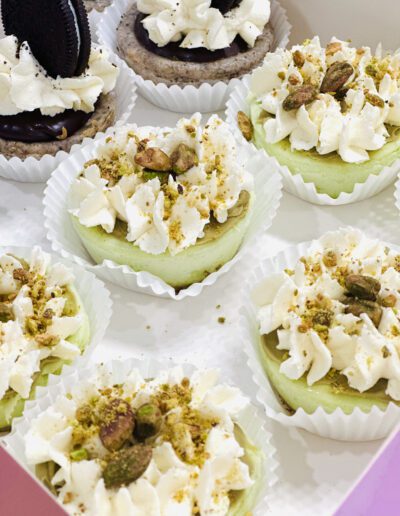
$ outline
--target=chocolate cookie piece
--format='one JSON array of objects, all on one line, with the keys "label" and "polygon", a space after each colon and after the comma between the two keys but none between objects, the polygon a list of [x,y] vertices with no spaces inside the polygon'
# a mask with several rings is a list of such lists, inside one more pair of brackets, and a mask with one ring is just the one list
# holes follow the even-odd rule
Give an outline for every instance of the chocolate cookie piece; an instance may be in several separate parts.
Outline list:
[{"label": "chocolate cookie piece", "polygon": [[155,83],[164,83],[169,86],[176,84],[180,86],[190,85],[199,86],[205,82],[212,84],[219,81],[227,82],[233,78],[240,77],[250,72],[262,63],[265,56],[272,47],[274,39],[273,31],[270,24],[266,25],[262,34],[257,39],[255,46],[243,52],[231,57],[220,59],[214,62],[200,63],[179,61],[159,56],[146,49],[139,41],[134,32],[134,25],[139,12],[135,3],[123,17],[117,31],[117,45],[119,54],[133,70],[145,79],[151,80]]},{"label": "chocolate cookie piece", "polygon": [[1,0],[2,15],[4,30],[7,35],[15,35],[21,43],[27,41],[35,57],[51,77],[69,77],[80,75],[87,67],[91,46],[90,30],[86,10],[81,0]]},{"label": "chocolate cookie piece", "polygon": [[222,14],[226,14],[227,13],[231,10],[237,7],[238,7],[241,2],[241,0],[212,0],[211,3],[211,7],[214,8],[218,9]]},{"label": "chocolate cookie piece", "polygon": [[106,95],[101,95],[97,103],[95,110],[85,125],[74,134],[64,139],[45,142],[28,143],[0,138],[0,152],[6,159],[10,159],[15,156],[23,160],[30,156],[39,159],[46,154],[54,155],[61,150],[69,152],[73,145],[82,143],[85,138],[92,138],[99,132],[103,132],[114,124],[116,111],[116,101],[114,92]]}]

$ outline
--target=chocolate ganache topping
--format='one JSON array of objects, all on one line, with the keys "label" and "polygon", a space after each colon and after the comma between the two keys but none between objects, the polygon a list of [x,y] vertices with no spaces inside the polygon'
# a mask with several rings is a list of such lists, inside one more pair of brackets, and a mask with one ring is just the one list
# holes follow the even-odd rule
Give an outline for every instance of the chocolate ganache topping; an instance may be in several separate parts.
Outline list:
[{"label": "chocolate ganache topping", "polygon": [[86,113],[82,111],[67,110],[54,116],[42,115],[39,109],[29,112],[24,112],[9,116],[0,115],[0,138],[8,140],[24,142],[28,143],[53,141],[59,139],[63,139],[74,134],[85,125],[93,113]]},{"label": "chocolate ganache topping", "polygon": [[147,14],[139,13],[135,20],[134,31],[137,39],[144,48],[157,55],[164,58],[187,62],[193,62],[202,63],[213,62],[222,59],[232,57],[248,50],[248,44],[238,35],[231,44],[231,45],[225,48],[216,50],[210,50],[204,47],[192,48],[184,48],[180,46],[181,41],[175,42],[171,42],[164,46],[160,47],[150,39],[149,34],[141,22],[146,18]]}]

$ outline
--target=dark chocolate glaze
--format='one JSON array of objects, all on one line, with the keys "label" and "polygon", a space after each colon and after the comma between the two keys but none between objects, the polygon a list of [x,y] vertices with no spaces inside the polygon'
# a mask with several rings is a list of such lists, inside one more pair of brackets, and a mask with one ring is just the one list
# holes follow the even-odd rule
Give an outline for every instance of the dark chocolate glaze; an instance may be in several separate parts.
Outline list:
[{"label": "dark chocolate glaze", "polygon": [[77,132],[89,120],[93,113],[86,113],[82,111],[66,110],[64,112],[54,116],[46,116],[41,114],[40,110],[31,111],[8,116],[0,115],[0,138],[16,141],[32,143],[40,142],[53,141],[57,139],[63,134],[63,128],[67,129],[66,135],[70,136]]},{"label": "dark chocolate glaze", "polygon": [[240,53],[247,51],[249,47],[245,41],[238,35],[229,47],[222,49],[212,51],[205,48],[186,49],[179,46],[181,42],[171,42],[161,48],[151,40],[147,31],[141,22],[148,15],[141,13],[136,17],[134,28],[134,32],[141,45],[149,51],[161,57],[169,59],[187,62],[205,63],[210,62],[214,62],[218,60],[234,56]]},{"label": "dark chocolate glaze", "polygon": [[214,8],[218,9],[222,14],[226,14],[229,11],[237,7],[238,7],[241,2],[241,0],[212,0],[211,3],[211,7]]}]

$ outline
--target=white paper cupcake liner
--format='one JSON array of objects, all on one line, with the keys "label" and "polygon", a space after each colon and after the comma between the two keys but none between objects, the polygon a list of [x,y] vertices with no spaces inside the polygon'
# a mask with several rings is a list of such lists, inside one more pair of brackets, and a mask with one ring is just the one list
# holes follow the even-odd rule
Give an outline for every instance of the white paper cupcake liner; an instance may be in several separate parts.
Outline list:
[{"label": "white paper cupcake liner", "polygon": [[95,9],[93,9],[88,13],[88,17],[90,26],[92,40],[96,42],[98,41],[97,36],[97,28],[99,23],[102,16],[107,16],[107,12],[108,13],[110,8],[115,4],[121,3],[121,2],[125,0],[114,0],[114,2],[113,2],[102,11],[99,11]]},{"label": "white paper cupcake liner", "polygon": [[119,265],[109,260],[105,260],[102,264],[96,265],[89,255],[73,227],[68,210],[67,204],[70,187],[76,177],[82,170],[83,164],[94,157],[100,144],[104,143],[104,137],[87,145],[76,152],[58,166],[52,175],[45,190],[44,203],[45,225],[47,229],[47,235],[52,244],[53,249],[64,257],[74,261],[92,271],[102,278],[125,288],[135,291],[178,300],[199,295],[204,287],[213,285],[217,279],[231,269],[258,237],[269,228],[279,206],[282,193],[281,179],[275,167],[265,163],[264,154],[245,147],[241,148],[239,154],[242,160],[246,163],[246,168],[254,175],[255,189],[255,200],[249,226],[241,247],[235,257],[218,270],[205,278],[202,282],[196,283],[178,292],[172,287],[159,278],[145,271],[136,272],[126,265]]},{"label": "white paper cupcake liner", "polygon": [[[71,154],[78,150],[89,142],[101,137],[109,132],[113,128],[109,128],[105,133],[98,133],[94,139],[89,138],[85,138],[82,143],[73,145],[70,152],[60,151],[53,155],[46,154],[40,160],[30,156],[23,160],[17,157],[13,157],[9,160],[0,154],[0,177],[16,181],[25,182],[41,183],[46,182],[55,168]],[[132,113],[137,98],[135,81],[133,71],[116,55],[111,53],[111,61],[119,67],[120,73],[114,91],[116,95],[116,120],[114,127],[122,125],[128,121]]]},{"label": "white paper cupcake liner", "polygon": [[[24,448],[24,437],[29,429],[32,422],[36,417],[54,403],[57,397],[70,391],[72,387],[85,379],[94,371],[96,366],[91,366],[90,368],[70,369],[69,373],[60,378],[52,378],[48,388],[38,388],[36,402],[27,402],[24,417],[15,420],[11,434],[2,441],[7,449],[34,477],[34,470],[26,464]],[[264,469],[263,474],[265,479],[262,490],[257,501],[257,507],[252,514],[262,516],[268,511],[268,496],[273,486],[278,480],[277,473],[278,464],[272,434],[266,429],[261,410],[250,404],[237,416],[237,421],[251,442],[263,451],[264,459]],[[115,360],[106,364],[107,369],[111,372],[114,383],[122,383],[133,369],[138,369],[144,378],[152,378],[158,375],[161,371],[175,367],[177,364],[167,360],[159,361],[152,359],[142,359],[132,358],[122,361]],[[179,364],[183,369],[185,375],[190,376],[197,369],[193,366],[188,364]]]},{"label": "white paper cupcake liner", "polygon": [[397,180],[395,186],[395,190],[394,195],[396,208],[397,207],[399,211],[400,209],[400,172],[397,177]]},{"label": "white paper cupcake liner", "polygon": [[[150,102],[164,109],[171,111],[183,113],[202,112],[213,112],[222,110],[230,94],[236,85],[241,83],[241,79],[233,79],[226,83],[220,81],[212,85],[206,82],[199,87],[189,85],[182,87],[177,85],[169,86],[163,83],[156,84],[152,81],[143,79],[139,74],[135,74],[136,80],[140,94]],[[99,42],[106,45],[117,53],[117,29],[122,17],[135,0],[122,0],[108,8],[98,24],[97,37]],[[284,48],[288,45],[291,26],[287,19],[286,12],[276,0],[271,0],[271,16],[270,21],[274,31],[273,50],[279,47]]]},{"label": "white paper cupcake liner", "polygon": [[[244,301],[244,306],[241,311],[240,322],[240,336],[243,346],[248,358],[248,364],[253,374],[253,379],[258,387],[257,400],[264,405],[267,415],[273,419],[288,427],[298,427],[327,438],[346,441],[370,441],[386,437],[400,421],[400,407],[391,402],[385,412],[375,406],[369,413],[364,412],[357,408],[350,414],[346,414],[339,408],[329,415],[321,406],[312,414],[308,414],[302,409],[298,409],[292,415],[288,412],[273,389],[263,368],[261,363],[259,347],[260,337],[258,324],[256,319],[257,309],[251,298],[254,289],[263,279],[272,274],[294,266],[297,260],[307,252],[312,242],[305,242],[298,245],[289,247],[274,257],[266,259],[246,277]],[[388,244],[392,249],[397,247]]]},{"label": "white paper cupcake liner", "polygon": [[[88,318],[90,330],[90,342],[86,347],[82,355],[75,360],[72,365],[63,367],[62,376],[66,371],[70,371],[79,366],[86,365],[97,345],[102,341],[110,321],[112,313],[112,303],[110,294],[103,282],[81,267],[56,255],[52,254],[52,263],[62,263],[72,270],[75,278],[73,284],[80,296],[83,306]],[[0,254],[11,253],[16,256],[29,260],[31,255],[32,247],[1,246],[0,249]],[[59,379],[60,375],[49,375],[49,383]],[[40,387],[41,390],[46,391],[47,387]],[[34,404],[37,398],[37,394],[34,400],[30,403]]]},{"label": "white paper cupcake liner", "polygon": [[[393,183],[400,169],[400,159],[396,160],[391,166],[384,167],[378,175],[371,174],[364,183],[356,183],[352,193],[342,192],[337,198],[333,198],[326,194],[318,193],[314,183],[304,181],[301,174],[292,174],[286,165],[281,165],[275,157],[269,155],[263,149],[266,159],[277,167],[283,179],[283,187],[285,191],[306,201],[314,204],[335,206],[353,203],[367,199],[377,194]],[[226,120],[239,142],[244,143],[253,148],[256,148],[254,144],[246,141],[238,127],[237,122],[237,115],[238,111],[242,111],[249,115],[249,106],[246,100],[249,93],[250,78],[246,77],[234,89],[227,103],[226,114]]]}]

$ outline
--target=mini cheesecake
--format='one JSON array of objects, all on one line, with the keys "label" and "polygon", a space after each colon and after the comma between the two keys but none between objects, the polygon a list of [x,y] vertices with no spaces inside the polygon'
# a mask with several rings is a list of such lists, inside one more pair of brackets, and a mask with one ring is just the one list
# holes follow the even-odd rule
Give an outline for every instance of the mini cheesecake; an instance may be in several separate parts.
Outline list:
[{"label": "mini cheesecake", "polygon": [[70,364],[78,356],[84,352],[90,340],[89,321],[79,295],[73,284],[73,278],[70,271],[61,264],[49,265],[49,255],[34,247],[31,260],[26,260],[10,255],[0,256],[0,341],[1,345],[0,365],[8,368],[2,372],[2,379],[0,403],[0,431],[8,430],[13,419],[22,415],[26,400],[35,398],[36,387],[47,385],[49,374],[60,374],[64,364]]},{"label": "mini cheesecake", "polygon": [[259,346],[260,360],[270,382],[278,396],[291,411],[295,411],[300,408],[312,415],[320,406],[328,413],[334,412],[339,407],[347,414],[351,414],[356,407],[367,413],[375,406],[384,411],[390,402],[400,405],[400,401],[395,401],[385,393],[387,382],[382,379],[373,387],[362,393],[350,387],[345,377],[336,370],[332,370],[322,379],[309,386],[305,378],[294,380],[288,378],[280,372],[280,367],[287,358],[287,353],[277,348],[279,344],[277,332],[266,335],[260,336]]},{"label": "mini cheesecake", "polygon": [[[152,40],[152,35],[145,27],[147,15],[145,5],[141,13],[139,4],[134,3],[124,15],[117,30],[117,46],[120,55],[136,73],[146,80],[152,80],[155,84],[162,83],[171,86],[175,84],[181,86],[192,85],[197,87],[206,82],[212,84],[220,81],[227,82],[232,79],[241,77],[250,72],[262,63],[263,58],[272,47],[274,36],[270,23],[265,23],[251,46],[238,35],[227,47],[215,49],[207,48],[206,42],[198,43],[192,47],[181,46],[186,31],[183,30],[182,36],[163,44],[157,43]],[[210,12],[217,10],[209,8],[210,14],[204,13],[204,19],[215,19]],[[265,6],[261,10],[268,10],[268,2],[264,2]],[[171,13],[171,25],[176,24]],[[234,16],[234,9],[229,8],[229,12]],[[223,14],[229,19],[229,14],[224,10]],[[160,2],[159,8],[161,13],[162,2]],[[237,7],[241,2],[235,2]],[[187,6],[188,11],[193,7]]]},{"label": "mini cheesecake", "polygon": [[310,248],[296,263],[294,267],[266,278],[256,289],[257,318],[260,325],[260,333],[257,346],[260,361],[273,388],[285,405],[294,411],[301,408],[310,415],[321,406],[328,414],[340,407],[345,414],[351,414],[356,407],[367,413],[375,406],[385,411],[389,403],[400,405],[400,391],[398,387],[400,376],[400,320],[397,315],[400,299],[397,287],[400,282],[400,255],[377,240],[368,239],[360,231],[348,229],[329,233],[312,244]]},{"label": "mini cheesecake", "polygon": [[85,165],[83,173],[72,186],[68,205],[74,228],[94,261],[98,263],[108,260],[131,267],[134,271],[148,271],[178,290],[202,280],[234,257],[242,243],[251,217],[253,201],[252,179],[244,166],[236,163],[236,144],[226,125],[214,115],[202,130],[200,126],[200,117],[196,115],[190,120],[181,119],[176,128],[166,131],[150,127],[147,131],[123,129],[125,142],[118,147],[118,137],[109,140],[97,156]]},{"label": "mini cheesecake", "polygon": [[378,52],[374,55],[368,47],[354,48],[347,42],[334,39],[323,49],[317,37],[289,50],[280,50],[267,55],[262,66],[252,74],[248,99],[250,132],[246,127],[245,114],[241,113],[238,120],[247,139],[252,139],[257,148],[263,149],[294,175],[300,174],[305,182],[314,184],[317,192],[336,198],[343,192],[351,193],[357,183],[365,183],[370,175],[379,175],[385,168],[393,165],[400,157],[400,118],[398,114],[398,80],[399,70],[397,53],[382,55]]},{"label": "mini cheesecake", "polygon": [[[114,90],[119,72],[117,67],[113,64],[106,49],[92,44],[87,14],[82,0],[60,0],[56,2],[49,0],[39,0],[35,3],[4,0],[1,5],[4,30],[7,36],[0,39],[0,58],[5,84],[0,105],[0,152],[7,160],[16,157],[22,160],[32,157],[39,160],[46,155],[54,156],[60,151],[69,152],[74,145],[82,143],[85,138],[93,138],[98,132],[103,132],[115,123],[117,105]],[[54,28],[48,31],[49,24]]]},{"label": "mini cheesecake", "polygon": [[[25,452],[28,463],[35,466],[36,476],[53,492],[68,514],[84,513],[97,514],[100,508],[118,516],[137,511],[146,514],[162,515],[166,512],[184,514],[209,514],[214,511],[221,515],[240,516],[255,509],[264,480],[263,454],[240,427],[240,413],[249,402],[237,389],[224,384],[216,384],[217,374],[212,370],[195,372],[191,377],[185,377],[180,368],[162,371],[150,380],[143,379],[138,370],[128,371],[125,380],[116,380],[104,367],[74,388],[60,396],[41,414],[32,421],[25,437]],[[71,436],[59,445],[57,457],[51,460],[52,438],[56,441],[62,431]],[[38,455],[32,442],[40,443],[49,452]],[[47,429],[47,419],[52,414],[59,424]],[[63,417],[67,409],[68,417]]]},{"label": "mini cheesecake", "polygon": [[257,148],[265,150],[269,156],[275,157],[280,165],[286,166],[292,174],[300,174],[305,182],[314,184],[318,193],[327,194],[333,198],[337,198],[342,192],[351,193],[356,183],[364,183],[370,175],[379,175],[385,167],[393,165],[400,157],[400,128],[395,126],[387,126],[388,136],[385,144],[381,149],[369,152],[370,160],[356,164],[344,162],[337,153],[332,153],[322,156],[314,149],[305,151],[293,150],[288,138],[276,143],[267,143],[263,124],[269,116],[263,109],[259,102],[253,101],[250,107],[250,116],[254,129],[254,142]]}]

